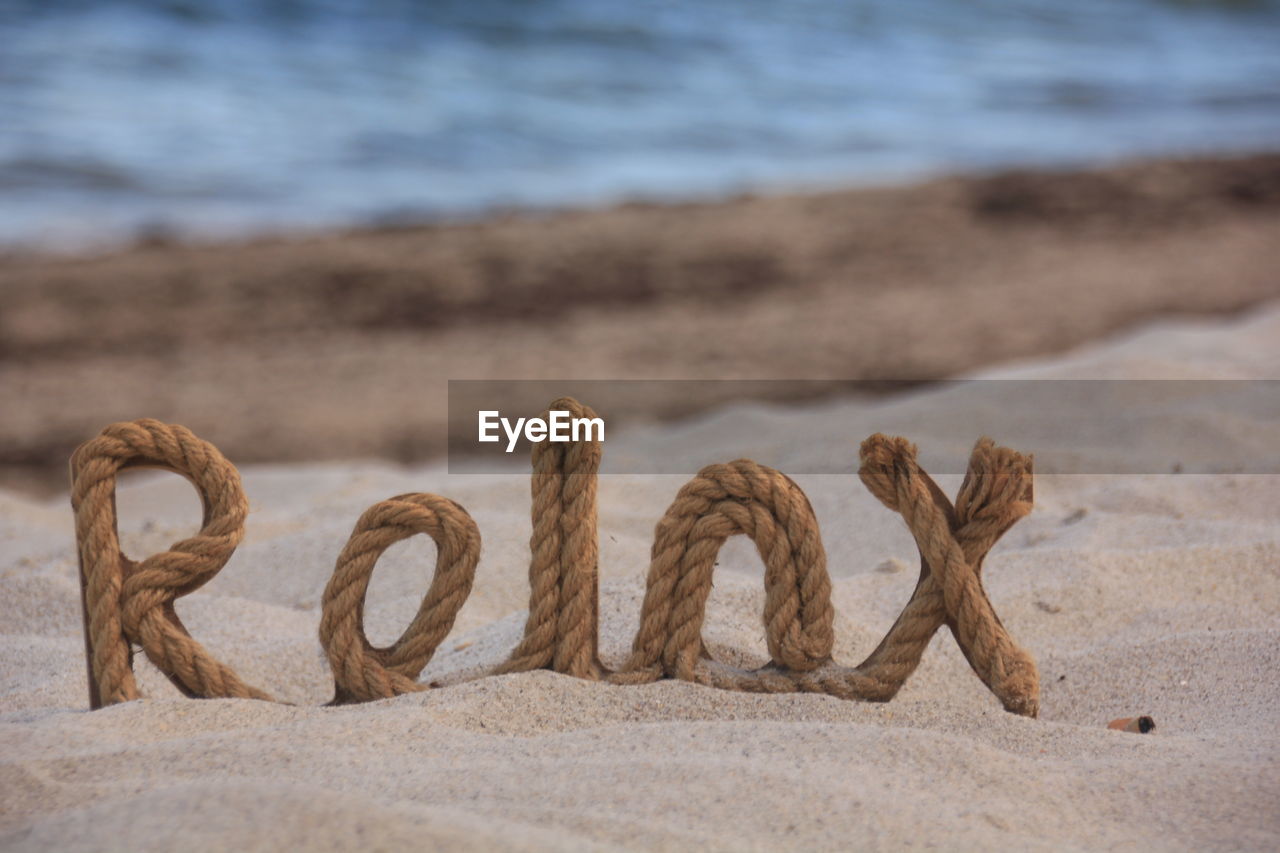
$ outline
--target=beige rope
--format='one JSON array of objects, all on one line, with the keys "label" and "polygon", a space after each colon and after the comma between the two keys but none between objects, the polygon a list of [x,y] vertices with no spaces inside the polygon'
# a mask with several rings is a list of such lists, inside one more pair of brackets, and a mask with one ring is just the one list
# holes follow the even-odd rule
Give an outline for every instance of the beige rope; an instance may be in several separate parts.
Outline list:
[{"label": "beige rope", "polygon": [[[97,438],[79,447],[72,458],[73,483],[71,498],[75,515],[93,679],[102,705],[138,698],[131,667],[131,642],[140,645],[151,661],[186,695],[208,697],[270,698],[266,693],[244,684],[234,672],[214,659],[186,630],[173,608],[174,600],[199,588],[220,571],[242,538],[247,505],[236,469],[212,446],[183,427],[147,419],[108,426]],[[117,471],[135,467],[160,467],[180,473],[192,481],[204,502],[204,521],[198,534],[136,564],[119,550],[114,496]]]},{"label": "beige rope", "polygon": [[[921,554],[921,574],[914,593],[885,638],[861,664],[851,668],[835,664],[831,586],[817,520],[803,491],[785,475],[745,459],[707,467],[682,488],[657,526],[640,623],[629,658],[613,673],[601,664],[598,653],[598,556],[596,486],[602,448],[597,440],[533,445],[530,607],[523,639],[497,673],[547,668],[579,677],[632,685],[668,676],[727,689],[758,692],[820,692],[843,698],[888,701],[914,671],[934,633],[946,624],[975,672],[1009,711],[1030,716],[1038,714],[1038,675],[1033,659],[1012,641],[981,586],[981,568],[987,552],[1032,506],[1032,459],[983,439],[976,444],[954,506],[918,465],[915,447],[903,439],[874,435],[862,444],[860,477],[873,495],[904,518]],[[72,497],[80,556],[92,708],[138,697],[131,669],[131,645],[137,645],[185,693],[190,696],[271,698],[244,683],[189,636],[173,609],[173,600],[196,589],[219,571],[241,539],[247,506],[236,470],[217,450],[182,427],[146,420],[111,425],[72,457]],[[366,701],[426,689],[415,680],[448,633],[471,588],[480,551],[480,531],[459,504],[431,494],[407,494],[373,505],[358,521],[324,593],[320,635],[335,678],[335,703]],[[761,670],[745,671],[718,663],[707,652],[701,633],[717,554],[727,538],[738,533],[751,537],[765,565],[764,625],[771,662]],[[200,492],[206,511],[201,533],[137,564],[119,552],[114,501],[116,471],[139,465],[165,468],[187,476]],[[363,609],[373,566],[387,547],[420,532],[437,542],[437,569],[415,619],[392,646],[374,649],[363,632]],[[583,418],[595,412],[569,397],[548,406]]]},{"label": "beige rope", "polygon": [[714,680],[698,661],[708,658],[700,635],[717,553],[729,536],[743,532],[752,538],[765,564],[766,599],[764,617],[769,650],[776,665],[798,671],[811,671],[830,659],[833,642],[833,612],[825,554],[814,515],[805,494],[784,475],[748,460],[739,460],[729,464],[707,466],[681,490],[657,527],[640,626],[630,656],[615,680],[628,682],[636,680],[635,672],[656,678],[659,673],[739,689],[754,689],[746,680]]},{"label": "beige rope", "polygon": [[[533,443],[531,489],[532,534],[530,541],[530,607],[524,638],[498,672],[516,672],[546,667],[578,677],[595,678],[603,669],[598,660],[598,548],[596,486],[602,448],[596,439],[566,443]],[[571,398],[560,398],[552,402],[542,416],[545,421],[549,411],[568,411],[573,418],[596,418],[596,412]]]},{"label": "beige rope", "polygon": [[[376,504],[362,515],[343,550],[323,596],[320,638],[328,656],[335,681],[335,704],[373,700],[426,689],[415,680],[452,627],[457,614],[470,593],[481,548],[479,528],[462,507],[448,499],[428,494],[404,494]],[[419,533],[430,535],[438,548],[435,574],[416,617],[397,641],[387,648],[373,648],[364,632],[363,617],[368,586],[375,563],[388,546]]]}]

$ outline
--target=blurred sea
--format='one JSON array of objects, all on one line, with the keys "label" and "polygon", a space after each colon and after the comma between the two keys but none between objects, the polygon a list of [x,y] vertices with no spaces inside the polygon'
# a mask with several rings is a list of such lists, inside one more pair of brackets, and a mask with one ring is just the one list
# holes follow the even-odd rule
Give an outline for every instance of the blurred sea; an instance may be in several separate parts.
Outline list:
[{"label": "blurred sea", "polygon": [[498,207],[567,206],[635,199],[700,198],[749,191],[892,181],[931,173],[1021,165],[1066,165],[1130,156],[1277,147],[1280,142],[1280,2],[1203,2],[1164,0],[885,0],[714,0],[624,3],[601,0],[475,0],[427,3],[338,0],[93,2],[0,0],[0,242],[81,245],[158,232],[217,234],[468,216]]}]

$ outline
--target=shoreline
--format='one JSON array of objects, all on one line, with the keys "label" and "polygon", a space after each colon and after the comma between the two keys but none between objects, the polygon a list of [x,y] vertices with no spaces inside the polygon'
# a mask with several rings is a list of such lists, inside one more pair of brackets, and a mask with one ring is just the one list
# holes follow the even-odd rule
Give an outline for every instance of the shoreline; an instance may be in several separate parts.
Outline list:
[{"label": "shoreline", "polygon": [[[1133,324],[1158,317],[1238,312],[1280,295],[1280,154],[1152,161],[1070,172],[1021,171],[930,180],[918,184],[665,205],[638,202],[607,209],[498,216],[481,222],[374,228],[216,244],[148,243],[93,256],[0,253],[0,461],[0,487],[38,493],[62,490],[69,451],[111,421],[148,416],[186,424],[239,463],[379,457],[414,463],[438,455],[444,446],[446,379],[714,378],[931,381],[1002,361],[1060,352]],[[690,414],[718,401],[669,400],[662,415]]]},{"label": "shoreline", "polygon": [[1033,159],[1014,160],[1000,165],[908,168],[881,173],[848,172],[819,179],[812,177],[687,192],[635,192],[600,198],[587,197],[556,202],[496,202],[451,208],[391,209],[343,217],[262,218],[198,225],[161,215],[130,228],[96,231],[82,229],[31,237],[14,234],[0,238],[0,262],[101,259],[143,250],[173,248],[207,250],[314,241],[353,236],[492,226],[501,223],[557,219],[622,210],[673,210],[695,208],[720,208],[765,199],[798,198],[887,190],[901,190],[947,181],[982,181],[1014,175],[1070,176],[1085,173],[1120,172],[1159,163],[1170,165],[1238,162],[1265,159],[1280,153],[1276,148],[1225,144],[1218,146],[1044,161]]}]

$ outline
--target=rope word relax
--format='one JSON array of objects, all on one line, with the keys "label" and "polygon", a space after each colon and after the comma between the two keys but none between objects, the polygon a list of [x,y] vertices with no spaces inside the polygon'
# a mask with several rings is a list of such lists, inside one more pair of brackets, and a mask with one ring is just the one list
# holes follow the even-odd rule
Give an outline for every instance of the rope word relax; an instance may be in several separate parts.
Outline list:
[{"label": "rope word relax", "polygon": [[[977,675],[1010,712],[1036,717],[1040,683],[1034,659],[1015,644],[995,613],[980,582],[984,557],[1003,534],[1032,508],[1032,458],[982,439],[976,444],[954,505],[918,465],[916,447],[904,439],[875,434],[861,444],[859,477],[874,496],[905,519],[921,554],[920,576],[913,594],[887,635],[862,663],[852,668],[835,664],[831,586],[817,520],[802,489],[780,472],[745,459],[706,467],[681,489],[656,528],[639,628],[625,663],[611,672],[598,655],[597,477],[602,445],[589,434],[579,441],[533,445],[530,607],[523,639],[497,673],[545,668],[590,680],[636,685],[670,677],[731,690],[776,693],[806,691],[853,699],[889,701],[916,668],[935,631],[946,624]],[[147,419],[113,424],[76,450],[71,460],[72,494],[82,585],[91,708],[139,697],[131,664],[135,645],[182,691],[190,697],[272,698],[244,682],[189,635],[174,609],[175,600],[199,588],[219,572],[242,539],[248,506],[237,471],[214,446],[182,427]],[[319,635],[335,677],[335,703],[363,702],[429,688],[415,681],[449,631],[472,586],[481,547],[480,530],[462,506],[441,496],[412,492],[374,504],[358,520],[324,592]],[[718,550],[735,533],[751,537],[766,567],[763,617],[771,663],[752,672],[714,661],[703,644],[702,628]],[[137,563],[120,551],[114,490],[118,471],[141,467],[165,468],[189,478],[201,496],[205,515],[199,533]],[[371,646],[363,627],[364,604],[373,567],[387,547],[421,532],[437,543],[436,571],[416,616],[398,640],[383,649]],[[596,412],[570,398],[561,398],[547,409],[594,420]]]}]

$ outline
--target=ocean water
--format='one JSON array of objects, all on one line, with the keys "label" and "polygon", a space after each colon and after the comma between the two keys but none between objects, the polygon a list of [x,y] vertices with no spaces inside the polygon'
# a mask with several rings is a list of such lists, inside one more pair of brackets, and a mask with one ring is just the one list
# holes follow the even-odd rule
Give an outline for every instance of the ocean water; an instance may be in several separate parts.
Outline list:
[{"label": "ocean water", "polygon": [[361,0],[85,2],[0,0],[0,243],[71,244],[118,240],[144,233],[217,234],[471,216],[496,208],[594,205],[622,200],[705,198],[744,192],[893,181],[930,173],[1021,165],[1068,165],[1144,155],[1272,148],[1280,144],[1280,1],[1203,2],[1164,0],[956,0],[701,0],[694,2],[519,0],[420,3]]}]

